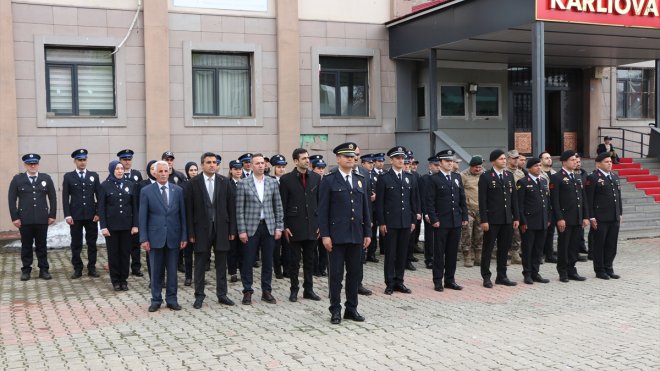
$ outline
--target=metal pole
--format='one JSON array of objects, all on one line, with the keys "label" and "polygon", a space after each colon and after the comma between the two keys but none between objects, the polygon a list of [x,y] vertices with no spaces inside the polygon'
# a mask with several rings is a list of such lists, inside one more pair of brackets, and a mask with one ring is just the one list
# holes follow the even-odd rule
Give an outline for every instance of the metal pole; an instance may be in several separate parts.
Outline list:
[{"label": "metal pole", "polygon": [[655,60],[655,127],[660,130],[660,73],[660,59]]},{"label": "metal pole", "polygon": [[532,155],[535,156],[545,149],[545,108],[545,74],[544,51],[544,22],[538,21],[533,24],[532,33],[532,121]]},{"label": "metal pole", "polygon": [[437,89],[438,82],[437,81],[437,53],[435,49],[431,48],[428,55],[428,81],[427,81],[429,101],[429,112],[430,146],[430,150],[429,152],[432,156],[436,151],[436,138],[435,131],[438,130],[438,111],[437,98],[438,94]]}]

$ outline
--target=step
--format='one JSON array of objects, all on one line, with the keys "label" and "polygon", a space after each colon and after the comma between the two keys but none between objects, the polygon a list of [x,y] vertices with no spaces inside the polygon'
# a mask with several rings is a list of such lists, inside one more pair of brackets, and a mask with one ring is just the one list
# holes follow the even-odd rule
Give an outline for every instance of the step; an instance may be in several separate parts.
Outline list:
[{"label": "step", "polygon": [[640,175],[649,175],[650,173],[649,169],[623,169],[618,171],[618,175],[621,176]]},{"label": "step", "polygon": [[621,164],[633,163],[634,162],[632,161],[637,159],[629,158],[620,158],[620,164]]},{"label": "step", "polygon": [[652,212],[660,212],[660,205],[653,203],[646,203],[642,204],[624,204],[622,207],[624,215],[627,214],[637,213]]},{"label": "step", "polygon": [[647,196],[651,196],[660,195],[660,188],[646,188],[648,189],[644,189],[644,191]]},{"label": "step", "polygon": [[613,168],[613,170],[632,169],[639,169],[643,166],[639,163],[621,163],[619,164],[614,164],[612,168]]},{"label": "step", "polygon": [[656,203],[660,203],[660,195],[657,195],[655,196],[654,197]]},{"label": "step", "polygon": [[655,188],[659,188],[660,186],[660,182],[658,181],[647,181],[643,182],[636,182],[635,184],[636,188],[641,189]]},{"label": "step", "polygon": [[653,181],[658,181],[658,176],[656,175],[632,175],[625,178],[629,182],[634,182]]}]

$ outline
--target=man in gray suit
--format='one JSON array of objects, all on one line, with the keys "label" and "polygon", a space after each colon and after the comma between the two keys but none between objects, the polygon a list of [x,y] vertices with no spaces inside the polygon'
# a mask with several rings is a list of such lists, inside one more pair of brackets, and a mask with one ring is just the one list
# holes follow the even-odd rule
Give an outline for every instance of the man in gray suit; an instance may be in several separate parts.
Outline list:
[{"label": "man in gray suit", "polygon": [[253,274],[252,267],[256,259],[257,250],[261,246],[262,267],[261,278],[262,300],[271,304],[275,304],[276,300],[271,293],[271,287],[273,263],[273,254],[275,243],[281,236],[283,228],[283,210],[279,190],[279,185],[276,179],[264,176],[265,162],[263,154],[253,154],[251,161],[253,173],[242,180],[237,185],[236,212],[239,238],[245,244],[242,256],[241,279],[244,286],[242,304],[251,305]]}]

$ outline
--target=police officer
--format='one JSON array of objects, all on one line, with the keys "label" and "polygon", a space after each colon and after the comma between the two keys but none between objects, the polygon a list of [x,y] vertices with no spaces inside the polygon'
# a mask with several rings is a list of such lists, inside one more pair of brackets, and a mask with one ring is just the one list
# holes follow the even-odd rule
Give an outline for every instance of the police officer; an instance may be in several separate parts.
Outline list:
[{"label": "police officer", "polygon": [[462,290],[461,286],[456,283],[455,278],[457,255],[461,232],[461,227],[468,224],[468,213],[465,195],[460,175],[453,171],[454,160],[454,154],[452,150],[444,150],[437,153],[436,157],[440,160],[440,171],[430,177],[426,185],[426,198],[425,202],[426,212],[433,230],[433,282],[435,291],[443,291],[443,276],[444,278],[444,287],[456,290]]},{"label": "police officer", "polygon": [[531,157],[526,164],[528,175],[518,181],[516,186],[518,199],[520,222],[520,228],[522,244],[522,261],[524,282],[529,285],[535,282],[546,283],[550,282],[539,274],[539,268],[545,242],[545,236],[550,220],[551,211],[550,206],[548,183],[541,175],[542,171],[539,158]]},{"label": "police officer", "polygon": [[[143,178],[140,171],[132,168],[132,162],[134,155],[134,151],[130,149],[123,149],[117,153],[117,157],[124,168],[124,179],[131,182],[136,185],[142,182]],[[141,249],[138,234],[130,235],[131,240],[130,257],[130,264],[131,274],[134,276],[141,277],[145,275],[141,271]]]},{"label": "police officer", "polygon": [[433,269],[433,229],[430,223],[430,220],[426,210],[426,200],[428,192],[427,189],[427,185],[430,181],[430,177],[440,171],[440,160],[434,155],[427,159],[428,163],[428,172],[420,177],[419,185],[422,212],[424,216],[423,220],[424,226],[424,258],[426,269]]},{"label": "police officer", "polygon": [[550,189],[552,207],[558,229],[558,240],[557,244],[558,256],[557,270],[559,274],[561,282],[567,282],[570,280],[583,281],[587,279],[578,273],[574,264],[578,261],[580,237],[580,233],[583,233],[583,228],[589,225],[589,215],[586,206],[586,196],[582,180],[574,173],[577,161],[575,152],[570,149],[561,153],[562,170],[551,176]]},{"label": "police officer", "polygon": [[[323,244],[321,239],[319,238],[317,242],[317,245],[314,257],[314,276],[320,277],[327,276],[328,254]],[[323,177],[327,164],[323,159],[323,155],[310,155],[310,162],[313,172]]]},{"label": "police officer", "polygon": [[98,194],[100,183],[98,173],[86,170],[88,153],[87,149],[77,149],[71,153],[76,170],[64,174],[62,187],[63,209],[65,220],[70,227],[72,263],[74,271],[71,278],[76,279],[82,277],[83,263],[80,256],[82,248],[83,232],[84,228],[88,252],[88,275],[92,277],[99,277],[96,267],[97,253],[96,241],[98,237],[98,223],[99,217],[97,212]]},{"label": "police officer", "polygon": [[413,175],[404,171],[404,160],[406,156],[406,148],[402,146],[397,146],[390,149],[387,154],[391,162],[391,169],[380,176],[376,186],[376,220],[378,221],[380,234],[384,236],[385,250],[384,276],[386,285],[385,294],[390,296],[395,291],[411,294],[411,290],[404,285],[404,276],[407,260],[410,235],[415,227],[417,211],[419,207],[418,202],[418,190]]},{"label": "police officer", "polygon": [[479,207],[478,198],[478,185],[479,179],[483,171],[483,158],[479,155],[474,155],[470,160],[468,168],[460,172],[466,198],[466,203],[468,211],[468,224],[462,228],[461,237],[461,249],[463,254],[465,267],[479,266],[480,264],[483,241],[483,232],[480,227]]},{"label": "police officer", "polygon": [[[241,258],[240,254],[242,246],[242,242],[237,238],[229,241],[230,247],[227,258],[228,273],[230,276],[230,283],[238,282],[237,271],[238,267],[240,267]],[[241,161],[235,160],[231,160],[229,163],[229,177],[230,181],[229,183],[235,195],[237,188],[237,184],[240,180],[243,174]]]},{"label": "police officer", "polygon": [[371,221],[368,204],[369,200],[363,176],[354,172],[356,143],[349,142],[337,146],[333,151],[336,155],[338,167],[336,171],[322,178],[319,190],[318,216],[320,233],[324,247],[329,253],[329,264],[330,274],[329,281],[331,324],[337,324],[341,323],[341,305],[340,301],[344,267],[346,267],[346,279],[345,292],[346,298],[344,318],[363,322],[365,318],[357,311],[358,301],[358,289],[362,266],[361,261],[361,249],[366,249],[370,242],[371,231],[370,227]]},{"label": "police officer", "polygon": [[168,180],[168,182],[179,185],[187,180],[187,176],[181,172],[176,170],[174,167],[175,154],[171,151],[167,151],[162,154],[161,159],[167,162],[169,169],[170,174]]},{"label": "police officer", "polygon": [[422,219],[421,210],[421,199],[420,180],[421,176],[417,171],[419,161],[415,159],[412,151],[408,150],[407,153],[407,159],[410,165],[408,172],[413,175],[414,181],[417,188],[417,201],[418,209],[416,213],[415,229],[411,233],[409,240],[407,269],[416,270],[415,266],[411,263],[418,262],[418,258],[414,257],[414,253],[424,253],[423,249],[420,249],[418,245]]},{"label": "police officer", "polygon": [[[275,242],[275,247],[273,253],[273,270],[277,279],[283,279],[284,277],[288,277],[289,259],[289,245],[286,238],[281,238]],[[286,173],[286,166],[288,163],[284,155],[278,154],[271,157],[269,161],[273,169],[271,176],[275,178],[279,185],[281,177]]]},{"label": "police officer", "polygon": [[484,233],[480,267],[484,287],[489,288],[493,287],[491,279],[490,264],[492,251],[497,240],[497,271],[496,284],[507,286],[515,286],[516,282],[509,280],[506,273],[507,251],[511,243],[513,230],[518,228],[519,221],[518,214],[517,194],[514,190],[515,184],[513,174],[505,170],[506,158],[504,151],[497,149],[492,151],[489,158],[493,167],[480,176],[478,188],[479,196],[479,209],[481,222],[480,226]]},{"label": "police officer", "polygon": [[242,163],[242,169],[243,173],[242,178],[245,178],[253,173],[251,168],[252,164],[251,162],[253,154],[251,153],[246,153],[242,155],[237,159]]},{"label": "police officer", "polygon": [[366,252],[364,262],[379,262],[379,259],[375,255],[375,253],[377,246],[376,238],[378,225],[373,222],[375,219],[375,187],[377,180],[377,175],[374,169],[374,154],[366,154],[361,156],[362,166],[365,171],[366,169],[366,176],[369,180],[372,192],[370,193],[370,197],[372,214],[372,240]]},{"label": "police officer", "polygon": [[20,280],[25,281],[30,280],[33,258],[33,243],[38,262],[38,266],[40,270],[39,277],[49,281],[52,277],[49,272],[49,264],[47,258],[47,232],[48,226],[54,223],[56,215],[56,193],[52,179],[48,174],[39,173],[40,154],[30,153],[22,156],[26,172],[14,176],[9,186],[8,197],[9,210],[12,222],[19,229],[21,237],[21,255],[22,267]]},{"label": "police officer", "polygon": [[591,228],[594,232],[594,239],[592,248],[593,264],[596,277],[606,280],[612,278],[617,279],[621,277],[613,272],[613,262],[616,255],[619,229],[622,218],[622,203],[619,176],[611,171],[613,162],[611,154],[607,152],[602,152],[596,158],[597,169],[588,176],[586,184],[586,193],[588,201]]}]

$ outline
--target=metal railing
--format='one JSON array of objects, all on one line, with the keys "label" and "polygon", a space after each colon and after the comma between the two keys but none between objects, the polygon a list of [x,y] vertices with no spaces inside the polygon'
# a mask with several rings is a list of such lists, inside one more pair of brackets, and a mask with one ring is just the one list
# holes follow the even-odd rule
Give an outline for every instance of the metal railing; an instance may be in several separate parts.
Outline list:
[{"label": "metal railing", "polygon": [[[622,157],[626,157],[626,152],[638,155],[641,158],[647,157],[650,140],[650,134],[640,131],[628,128],[610,127],[598,127],[599,132],[598,137],[601,143],[603,142],[602,138],[607,135],[602,134],[603,130],[608,132],[613,131],[618,132],[620,136],[606,134],[614,139],[618,139],[621,143],[619,147],[621,151],[620,156]],[[639,151],[630,148],[632,143],[639,145]]]}]

